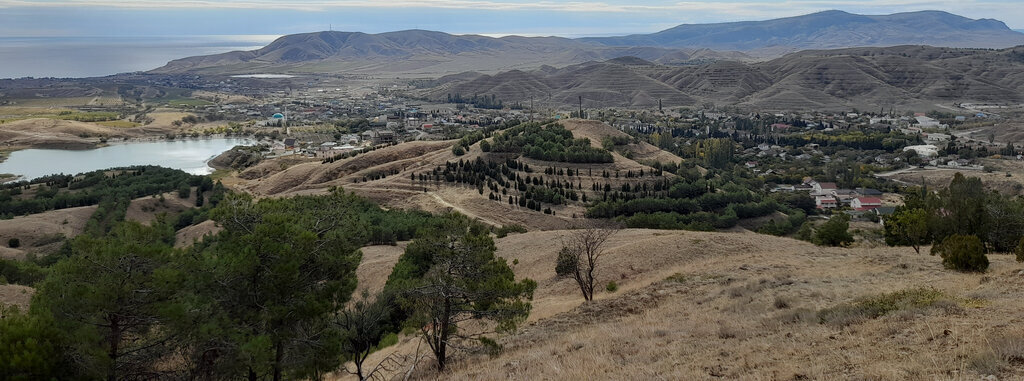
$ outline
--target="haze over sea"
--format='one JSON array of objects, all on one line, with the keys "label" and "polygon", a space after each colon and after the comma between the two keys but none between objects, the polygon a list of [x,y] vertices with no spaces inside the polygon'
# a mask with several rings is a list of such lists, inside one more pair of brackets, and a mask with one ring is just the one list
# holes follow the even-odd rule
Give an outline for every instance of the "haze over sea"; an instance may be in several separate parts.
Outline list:
[{"label": "haze over sea", "polygon": [[162,66],[170,60],[192,56],[212,54],[238,50],[251,50],[260,48],[278,37],[273,35],[204,35],[200,36],[142,36],[120,37],[0,37],[0,78],[41,77],[89,77],[110,75],[119,73],[150,70]]}]

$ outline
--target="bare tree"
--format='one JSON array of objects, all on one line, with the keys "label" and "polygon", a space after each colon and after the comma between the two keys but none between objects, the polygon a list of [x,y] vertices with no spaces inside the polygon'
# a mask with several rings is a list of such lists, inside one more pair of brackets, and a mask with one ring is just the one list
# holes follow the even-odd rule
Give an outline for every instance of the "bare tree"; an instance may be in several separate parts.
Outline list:
[{"label": "bare tree", "polygon": [[575,230],[567,237],[563,239],[562,246],[557,258],[556,273],[560,276],[572,276],[578,285],[585,300],[589,301],[593,300],[597,268],[604,251],[603,247],[606,242],[617,230],[610,228],[591,228]]}]

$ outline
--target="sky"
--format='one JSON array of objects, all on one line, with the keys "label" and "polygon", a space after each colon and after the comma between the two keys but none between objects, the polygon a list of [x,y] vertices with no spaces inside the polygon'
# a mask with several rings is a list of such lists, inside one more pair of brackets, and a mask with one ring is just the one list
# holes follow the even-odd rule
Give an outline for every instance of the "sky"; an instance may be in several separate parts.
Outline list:
[{"label": "sky", "polygon": [[549,35],[569,37],[617,35],[654,32],[682,24],[762,20],[836,9],[858,14],[880,14],[924,10],[941,10],[972,18],[993,18],[1004,22],[1013,29],[1024,29],[1024,0],[818,0],[638,1],[616,0],[591,1],[469,0],[222,0],[0,0],[0,37],[59,36],[171,36],[194,35],[278,35],[326,30],[356,31],[374,33],[410,29],[426,29],[458,34],[482,34],[496,36],[514,34],[530,36]]}]

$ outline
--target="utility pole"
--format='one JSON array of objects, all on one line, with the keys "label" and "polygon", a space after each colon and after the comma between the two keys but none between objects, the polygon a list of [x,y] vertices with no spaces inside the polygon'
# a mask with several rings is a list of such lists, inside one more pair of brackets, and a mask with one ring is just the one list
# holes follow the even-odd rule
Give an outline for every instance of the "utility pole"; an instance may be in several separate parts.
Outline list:
[{"label": "utility pole", "polygon": [[659,112],[663,114],[664,112],[663,113],[662,99],[659,99]]}]

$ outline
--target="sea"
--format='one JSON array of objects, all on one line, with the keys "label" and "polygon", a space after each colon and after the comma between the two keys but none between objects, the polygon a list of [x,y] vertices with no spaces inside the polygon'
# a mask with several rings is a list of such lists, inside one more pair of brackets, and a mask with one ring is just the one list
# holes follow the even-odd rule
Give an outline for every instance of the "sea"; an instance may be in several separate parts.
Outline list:
[{"label": "sea", "polygon": [[107,37],[0,37],[0,78],[45,77],[74,78],[104,76],[128,72],[145,71],[157,68],[174,59],[242,50],[253,50],[267,45],[279,36],[273,35],[194,35],[190,36],[129,36]]}]

